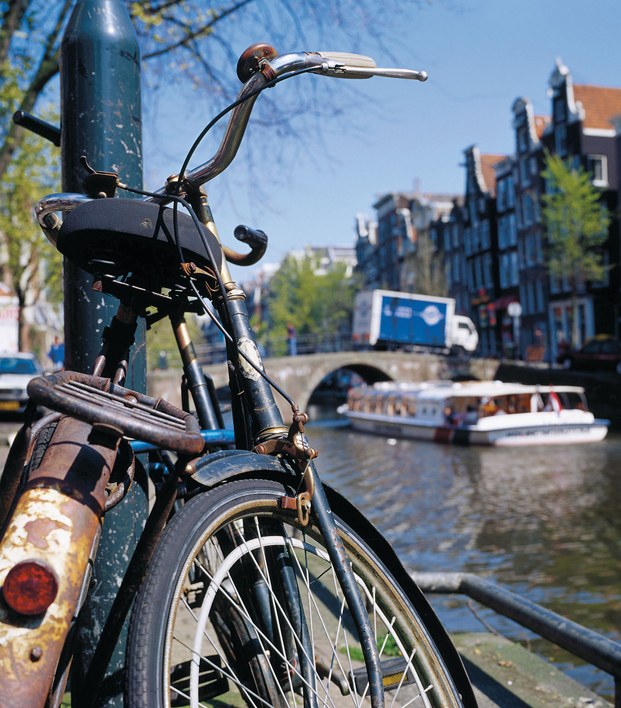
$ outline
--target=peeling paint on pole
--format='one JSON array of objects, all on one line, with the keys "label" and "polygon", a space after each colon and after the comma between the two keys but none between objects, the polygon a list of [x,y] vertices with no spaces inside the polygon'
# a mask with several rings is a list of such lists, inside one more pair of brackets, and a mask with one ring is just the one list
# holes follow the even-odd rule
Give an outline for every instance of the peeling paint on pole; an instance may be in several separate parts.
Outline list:
[{"label": "peeling paint on pole", "polygon": [[[61,152],[63,192],[81,192],[86,171],[79,161],[83,154],[95,170],[119,172],[121,182],[142,188],[142,154],[140,76],[140,53],[136,36],[122,0],[77,0],[61,44]],[[72,677],[72,706],[80,706],[80,694],[89,690],[80,683],[95,648],[98,636],[147,514],[147,498],[137,483],[133,488],[132,499],[116,508],[114,515],[106,516],[95,569],[94,592],[85,609],[85,621],[80,632]],[[65,259],[64,266],[64,296],[66,368],[89,374],[101,347],[101,334],[117,310],[117,301],[92,290],[92,277]],[[127,386],[140,391],[146,390],[146,355],[144,322],[140,325],[132,351]],[[115,686],[124,661],[124,632],[108,672],[115,677],[105,682],[113,696],[104,705],[122,705],[122,696]]]}]

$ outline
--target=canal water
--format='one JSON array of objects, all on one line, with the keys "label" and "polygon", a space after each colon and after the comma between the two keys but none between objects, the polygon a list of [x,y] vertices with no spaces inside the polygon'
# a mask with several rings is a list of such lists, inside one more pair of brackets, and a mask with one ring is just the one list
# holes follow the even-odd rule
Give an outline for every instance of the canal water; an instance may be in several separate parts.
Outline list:
[{"label": "canal water", "polygon": [[[354,502],[387,537],[408,569],[423,571],[464,571],[477,573],[614,640],[621,641],[621,433],[612,433],[601,443],[577,445],[512,448],[463,447],[379,437],[353,431],[334,419],[334,410],[309,407],[312,421],[307,428],[310,444],[321,452],[317,462],[322,476]],[[615,692],[612,678],[557,648],[509,620],[461,596],[437,596],[430,599],[449,631],[485,631],[484,623],[513,640],[520,642],[611,701]]]}]

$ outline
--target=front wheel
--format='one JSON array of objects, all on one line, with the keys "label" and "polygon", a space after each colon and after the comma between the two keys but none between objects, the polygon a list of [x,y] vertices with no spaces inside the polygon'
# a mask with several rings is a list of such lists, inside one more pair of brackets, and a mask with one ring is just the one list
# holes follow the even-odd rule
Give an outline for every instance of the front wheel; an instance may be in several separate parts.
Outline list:
[{"label": "front wheel", "polygon": [[[370,706],[367,675],[356,629],[317,528],[311,523],[301,528],[295,513],[281,508],[283,496],[292,494],[281,484],[263,480],[235,481],[195,497],[173,518],[160,542],[149,573],[136,600],[129,637],[126,705],[130,708],[161,708],[179,706],[323,707]],[[387,706],[462,707],[462,703],[446,665],[417,612],[381,560],[357,534],[335,515],[335,520],[373,627],[380,656]]]}]

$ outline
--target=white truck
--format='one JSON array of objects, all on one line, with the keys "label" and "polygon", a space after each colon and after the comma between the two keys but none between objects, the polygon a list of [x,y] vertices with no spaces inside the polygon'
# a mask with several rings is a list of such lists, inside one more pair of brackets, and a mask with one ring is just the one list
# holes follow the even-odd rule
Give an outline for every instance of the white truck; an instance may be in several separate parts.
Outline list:
[{"label": "white truck", "polygon": [[472,320],[468,317],[455,314],[455,299],[436,297],[392,291],[375,290],[359,292],[355,298],[352,333],[355,345],[370,346],[380,349],[404,347],[425,347],[444,350],[453,353],[474,352],[478,344],[478,334]]}]

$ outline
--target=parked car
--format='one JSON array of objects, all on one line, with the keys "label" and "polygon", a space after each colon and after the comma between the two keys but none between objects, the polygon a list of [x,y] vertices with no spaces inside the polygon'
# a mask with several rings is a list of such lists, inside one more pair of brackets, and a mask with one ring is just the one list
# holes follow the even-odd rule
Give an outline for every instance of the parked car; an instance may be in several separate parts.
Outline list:
[{"label": "parked car", "polygon": [[621,342],[609,335],[599,335],[586,341],[580,350],[572,351],[566,351],[560,354],[557,358],[558,363],[562,364],[564,368],[580,370],[601,371],[615,371],[621,374]]},{"label": "parked car", "polygon": [[42,367],[34,354],[30,352],[0,352],[0,412],[11,412],[15,413],[24,411],[28,400],[27,385],[31,379],[42,374]]}]

